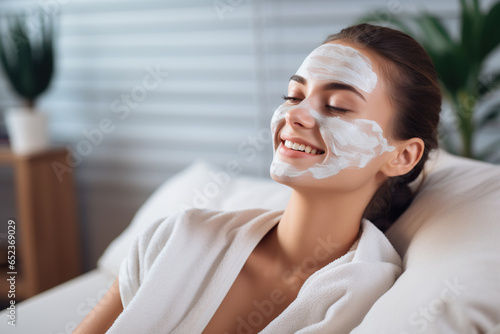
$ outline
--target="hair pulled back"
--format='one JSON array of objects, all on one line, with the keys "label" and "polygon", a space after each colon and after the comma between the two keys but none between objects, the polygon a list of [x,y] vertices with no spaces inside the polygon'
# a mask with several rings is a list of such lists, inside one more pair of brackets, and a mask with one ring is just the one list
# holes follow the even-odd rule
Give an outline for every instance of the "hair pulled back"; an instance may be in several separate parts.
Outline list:
[{"label": "hair pulled back", "polygon": [[407,34],[390,28],[365,24],[360,24],[343,29],[339,33],[328,36],[324,43],[339,40],[351,43],[376,55],[381,62],[382,74],[388,87],[390,101],[394,107],[396,116],[392,123],[392,129],[393,138],[400,140],[405,140],[416,137],[423,140],[425,147],[422,157],[415,167],[405,175],[389,178],[377,191],[368,205],[364,213],[364,217],[370,220],[382,231],[387,230],[392,224],[407,208],[411,202],[413,196],[408,184],[417,178],[422,171],[430,151],[438,146],[437,131],[441,106],[441,92],[437,75],[431,59],[422,46]]}]

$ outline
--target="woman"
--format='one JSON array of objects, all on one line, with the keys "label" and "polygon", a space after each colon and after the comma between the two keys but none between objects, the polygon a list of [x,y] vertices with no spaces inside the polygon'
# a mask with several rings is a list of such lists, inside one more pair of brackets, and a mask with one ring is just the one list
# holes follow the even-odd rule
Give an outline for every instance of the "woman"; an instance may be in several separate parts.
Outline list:
[{"label": "woman", "polygon": [[108,292],[77,329],[77,333],[127,332],[194,333],[348,333],[359,324],[374,302],[389,289],[401,272],[401,260],[383,233],[410,203],[411,195],[407,185],[419,175],[430,151],[436,147],[441,97],[436,74],[430,59],[421,46],[410,37],[392,29],[363,24],[347,28],[331,36],[308,56],[290,81],[285,101],[274,113],[271,123],[274,143],[274,157],[271,169],[272,179],[291,187],[293,191],[285,211],[248,210],[237,212],[215,212],[204,210],[191,210],[152,225],[137,241],[120,270],[120,275]]}]

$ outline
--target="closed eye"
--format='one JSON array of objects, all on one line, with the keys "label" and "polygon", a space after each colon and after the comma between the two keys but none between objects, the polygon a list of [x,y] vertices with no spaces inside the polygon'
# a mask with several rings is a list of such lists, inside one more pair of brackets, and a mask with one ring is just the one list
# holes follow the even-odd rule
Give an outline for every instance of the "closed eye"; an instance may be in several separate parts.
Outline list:
[{"label": "closed eye", "polygon": [[295,97],[284,95],[282,95],[282,99],[287,101],[296,102],[301,101],[301,99]]},{"label": "closed eye", "polygon": [[[351,110],[334,106],[326,105],[325,107],[330,111],[339,112],[343,113],[351,111]],[[303,99],[297,98],[292,96],[282,95],[282,99],[288,101],[294,102],[298,102],[302,100]]]},{"label": "closed eye", "polygon": [[343,113],[351,111],[352,110],[337,107],[335,106],[326,105],[325,107],[330,111],[340,112]]}]

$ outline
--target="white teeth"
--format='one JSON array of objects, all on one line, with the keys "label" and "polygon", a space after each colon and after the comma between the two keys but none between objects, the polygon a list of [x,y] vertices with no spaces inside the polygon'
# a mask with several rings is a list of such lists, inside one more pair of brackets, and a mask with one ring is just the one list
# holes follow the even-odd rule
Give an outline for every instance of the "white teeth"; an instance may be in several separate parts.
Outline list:
[{"label": "white teeth", "polygon": [[320,151],[316,149],[313,149],[309,146],[304,145],[306,144],[301,144],[295,143],[291,141],[287,140],[285,140],[284,143],[285,147],[289,148],[290,149],[301,151],[308,153],[315,154],[318,152],[318,155]]}]

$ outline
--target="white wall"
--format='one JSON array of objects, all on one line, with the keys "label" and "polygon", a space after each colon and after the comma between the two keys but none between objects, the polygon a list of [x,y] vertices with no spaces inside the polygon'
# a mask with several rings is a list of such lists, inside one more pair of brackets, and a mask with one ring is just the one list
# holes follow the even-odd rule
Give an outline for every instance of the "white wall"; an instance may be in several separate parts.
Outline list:
[{"label": "white wall", "polygon": [[[270,143],[251,145],[251,137],[267,130],[270,118],[287,86],[288,77],[295,72],[304,57],[328,35],[354,22],[360,16],[367,13],[380,20],[424,7],[446,19],[449,25],[456,23],[458,1],[394,1],[354,0],[348,1],[178,0],[50,0],[36,1],[2,0],[0,4],[2,14],[13,8],[30,8],[43,7],[49,13],[60,12],[57,45],[57,71],[50,89],[39,102],[40,109],[49,114],[52,140],[54,144],[67,145],[84,156],[73,174],[77,179],[80,214],[87,268],[92,268],[107,244],[126,227],[136,210],[157,186],[198,157],[221,166],[233,158],[246,166],[244,173],[266,176],[271,158]],[[113,128],[97,145],[86,146],[84,131],[94,131],[103,119],[108,119]],[[0,80],[0,110],[19,103],[2,76]],[[149,73],[147,68],[158,68],[168,74],[153,90],[144,89],[143,81]],[[142,91],[148,94],[132,108],[119,101],[123,94],[139,96]],[[147,79],[148,85],[156,85],[153,80]]]}]

